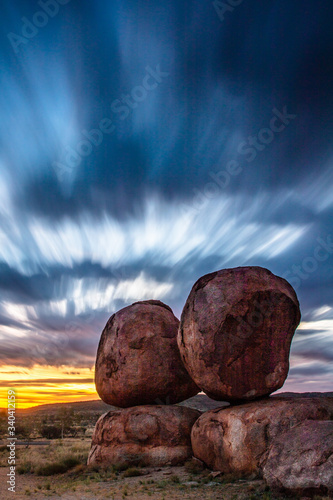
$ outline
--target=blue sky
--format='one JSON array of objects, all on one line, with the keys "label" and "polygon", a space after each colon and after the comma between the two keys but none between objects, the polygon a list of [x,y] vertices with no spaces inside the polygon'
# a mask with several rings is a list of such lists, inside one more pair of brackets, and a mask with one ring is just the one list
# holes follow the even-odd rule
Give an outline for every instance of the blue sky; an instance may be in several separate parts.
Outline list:
[{"label": "blue sky", "polygon": [[103,1],[72,0],[31,2],[15,0],[2,6],[0,57],[1,64],[0,127],[0,305],[1,365],[17,368],[17,374],[34,367],[68,367],[82,370],[93,367],[99,337],[108,317],[119,308],[141,299],[158,298],[171,306],[178,318],[193,283],[203,274],[227,267],[260,265],[285,278],[296,288],[302,311],[302,322],[293,341],[290,375],[284,389],[301,391],[332,390],[333,334],[333,280],[332,180],[333,36],[331,26],[333,8],[328,1],[300,1],[242,2],[224,12],[209,1]]}]

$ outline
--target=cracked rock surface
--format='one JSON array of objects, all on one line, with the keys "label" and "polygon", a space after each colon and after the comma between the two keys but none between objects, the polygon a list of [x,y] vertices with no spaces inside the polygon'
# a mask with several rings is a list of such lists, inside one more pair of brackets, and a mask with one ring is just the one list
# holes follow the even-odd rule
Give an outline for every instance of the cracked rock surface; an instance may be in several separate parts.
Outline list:
[{"label": "cracked rock surface", "polygon": [[[299,461],[296,449],[301,440],[295,438],[292,446],[288,436],[292,436],[299,424],[305,421],[312,421],[308,428],[319,429],[322,421],[327,421],[327,429],[332,431],[333,409],[333,397],[325,396],[315,397],[311,393],[307,396],[296,395],[298,397],[278,395],[236,406],[213,410],[206,412],[197,420],[192,429],[191,439],[194,456],[204,462],[209,468],[227,473],[237,472],[247,474],[260,473],[266,464],[266,476],[274,474],[274,463],[280,460],[279,454],[276,450],[285,449],[284,453],[287,458],[289,448],[294,451],[289,461],[284,460],[280,461],[281,470],[294,460],[296,468]],[[305,438],[308,431],[306,427],[304,431],[296,431]],[[331,454],[333,451],[332,433],[329,447]],[[314,471],[315,460],[309,470]],[[277,445],[273,444],[277,438],[279,440]],[[307,475],[307,465],[303,471]],[[315,450],[321,446],[314,440],[317,444]],[[315,454],[318,458],[319,449]],[[273,478],[271,482],[275,484]]]},{"label": "cracked rock surface", "polygon": [[263,471],[264,478],[271,489],[294,495],[307,495],[311,497],[318,494],[333,495],[333,421],[318,421],[308,420],[294,427],[284,434],[277,436],[270,446],[268,458]]},{"label": "cracked rock surface", "polygon": [[140,406],[109,412],[101,416],[96,425],[92,440],[92,444],[88,459],[88,464],[128,466],[132,465],[157,466],[182,464],[192,456],[191,439],[191,428],[201,413],[196,410],[184,407],[168,405],[170,406],[156,405],[158,406]]},{"label": "cracked rock surface", "polygon": [[260,267],[239,267],[215,272],[202,277],[194,284],[183,310],[178,335],[178,344],[185,367],[196,384],[212,399],[232,402],[247,401],[271,394],[282,386],[288,374],[290,346],[295,331],[300,321],[300,309],[295,291],[287,281]]}]

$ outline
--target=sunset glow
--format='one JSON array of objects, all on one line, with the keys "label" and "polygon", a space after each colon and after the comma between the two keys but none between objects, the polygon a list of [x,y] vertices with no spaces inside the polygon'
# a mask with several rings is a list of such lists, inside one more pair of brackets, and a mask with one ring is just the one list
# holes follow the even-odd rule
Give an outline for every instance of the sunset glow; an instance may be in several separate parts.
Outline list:
[{"label": "sunset glow", "polygon": [[87,369],[80,369],[68,367],[57,368],[49,366],[44,367],[40,366],[35,366],[30,369],[20,369],[14,366],[2,366],[0,372],[1,379],[0,408],[6,408],[7,404],[7,394],[6,389],[13,388],[16,393],[16,408],[21,409],[45,404],[66,403],[77,401],[97,400],[99,397],[96,392],[93,380],[94,376],[93,370]]}]

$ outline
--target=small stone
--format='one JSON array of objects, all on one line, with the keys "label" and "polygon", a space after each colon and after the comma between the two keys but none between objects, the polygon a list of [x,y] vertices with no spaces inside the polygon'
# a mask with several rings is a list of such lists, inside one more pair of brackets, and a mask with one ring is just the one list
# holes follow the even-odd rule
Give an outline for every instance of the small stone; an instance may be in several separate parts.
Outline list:
[{"label": "small stone", "polygon": [[215,472],[211,472],[210,475],[211,476],[214,478],[218,477],[218,476],[222,475],[222,472],[218,471],[213,471]]}]

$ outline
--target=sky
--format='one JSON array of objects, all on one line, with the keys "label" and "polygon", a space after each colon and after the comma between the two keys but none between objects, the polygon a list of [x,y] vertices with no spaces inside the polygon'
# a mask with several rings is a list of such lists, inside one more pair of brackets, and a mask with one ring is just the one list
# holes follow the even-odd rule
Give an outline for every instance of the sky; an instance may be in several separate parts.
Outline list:
[{"label": "sky", "polygon": [[1,393],[0,406],[5,406],[9,386],[16,389],[18,408],[54,402],[97,399],[92,376],[98,343],[104,324],[114,312],[138,300],[158,299],[170,305],[178,318],[192,286],[200,276],[226,267],[263,266],[293,284],[301,304],[302,320],[292,343],[290,372],[282,391],[332,391],[333,369],[333,141],[333,60],[332,3],[326,0],[217,1],[203,0],[115,0],[111,2],[80,0],[13,0],[2,5],[0,44],[0,281]]}]

